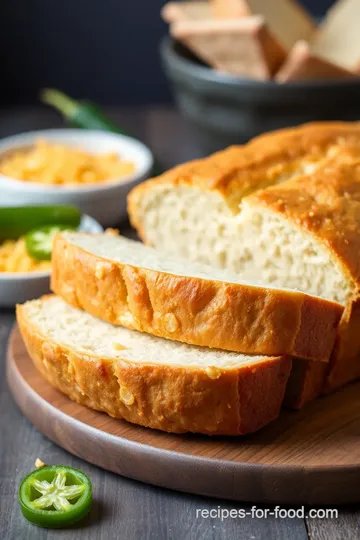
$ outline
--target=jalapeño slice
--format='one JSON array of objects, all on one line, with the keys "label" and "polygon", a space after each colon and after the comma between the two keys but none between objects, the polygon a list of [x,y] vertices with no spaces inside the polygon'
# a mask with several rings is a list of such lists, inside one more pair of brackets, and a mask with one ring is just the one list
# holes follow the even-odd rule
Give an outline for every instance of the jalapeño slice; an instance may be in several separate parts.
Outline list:
[{"label": "jalape\u00f1o slice", "polygon": [[32,230],[26,234],[25,239],[26,248],[29,255],[36,260],[51,260],[52,247],[54,236],[59,232],[71,229],[68,225],[60,225],[51,225]]},{"label": "jalape\u00f1o slice", "polygon": [[90,511],[92,500],[92,487],[90,479],[80,470],[65,466],[56,465],[43,467],[32,472],[22,481],[19,491],[19,500],[22,513],[27,520],[41,527],[52,528],[59,528],[66,527],[82,519]]}]

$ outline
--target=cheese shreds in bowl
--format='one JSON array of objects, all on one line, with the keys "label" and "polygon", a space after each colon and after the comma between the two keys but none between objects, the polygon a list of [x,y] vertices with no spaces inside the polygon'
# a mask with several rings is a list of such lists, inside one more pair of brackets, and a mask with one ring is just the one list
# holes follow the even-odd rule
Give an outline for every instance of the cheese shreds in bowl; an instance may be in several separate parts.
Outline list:
[{"label": "cheese shreds in bowl", "polygon": [[39,138],[32,149],[22,149],[4,157],[0,163],[0,174],[26,182],[33,182],[54,185],[81,184],[93,184],[125,178],[135,171],[135,163],[121,159],[116,152],[95,154],[87,152],[81,148],[57,143],[51,143]]},{"label": "cheese shreds in bowl", "polygon": [[32,258],[27,251],[24,238],[23,237],[16,240],[7,240],[0,244],[0,272],[35,272],[50,271],[51,267],[51,261],[39,261]]}]

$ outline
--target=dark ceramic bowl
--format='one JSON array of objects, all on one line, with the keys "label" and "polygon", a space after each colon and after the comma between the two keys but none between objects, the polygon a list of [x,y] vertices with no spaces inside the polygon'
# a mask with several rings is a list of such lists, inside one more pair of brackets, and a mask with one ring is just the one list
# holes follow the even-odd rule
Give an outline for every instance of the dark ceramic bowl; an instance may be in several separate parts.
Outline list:
[{"label": "dark ceramic bowl", "polygon": [[242,143],[263,132],[316,120],[360,120],[360,79],[324,80],[280,84],[270,81],[265,82],[239,78],[220,73],[202,64],[183,47],[167,37],[161,44],[161,52],[164,68],[172,84],[177,104],[185,117],[189,119],[199,135],[199,142],[206,154],[233,144]]}]

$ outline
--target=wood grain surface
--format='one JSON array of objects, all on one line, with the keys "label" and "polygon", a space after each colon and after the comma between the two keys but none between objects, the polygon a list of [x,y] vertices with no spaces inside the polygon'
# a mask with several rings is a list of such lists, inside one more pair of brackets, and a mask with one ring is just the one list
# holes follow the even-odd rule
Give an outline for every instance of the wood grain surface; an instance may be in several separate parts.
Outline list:
[{"label": "wood grain surface", "polygon": [[[305,517],[279,519],[270,513],[266,519],[255,518],[251,516],[252,503],[230,501],[191,495],[156,487],[125,478],[94,466],[68,453],[42,435],[24,416],[16,406],[11,396],[5,377],[5,354],[8,336],[14,320],[13,310],[0,310],[0,540],[117,540],[121,538],[128,540],[274,540],[348,540],[360,538],[360,514],[359,505],[337,507],[339,517],[309,517],[310,506],[305,508]],[[71,530],[56,531],[37,529],[21,517],[17,501],[17,491],[22,478],[33,469],[36,457],[41,457],[47,464],[64,464],[79,468],[89,475],[93,483],[95,500],[89,519]],[[154,149],[160,161],[167,167],[200,155],[194,135],[183,120],[173,109],[164,107],[136,108],[110,110],[112,117],[136,136],[140,137]],[[0,137],[29,130],[59,127],[62,122],[57,114],[47,109],[23,107],[0,111]],[[225,510],[235,509],[248,512],[244,518],[238,519],[205,518],[197,514],[199,509],[212,511],[219,508]],[[274,507],[268,504],[258,505],[258,509],[274,511]],[[351,439],[354,445],[359,441],[359,432],[354,432]],[[130,231],[124,223],[120,228],[125,235]],[[295,483],[291,488],[295,491],[299,488]]]},{"label": "wood grain surface", "polygon": [[360,446],[356,438],[360,432],[360,384],[355,384],[332,395],[318,400],[299,412],[283,411],[279,419],[253,435],[242,437],[214,437],[190,435],[174,435],[136,426],[84,407],[72,401],[47,383],[33,365],[21,338],[18,328],[14,327],[9,343],[8,356],[8,381],[15,400],[27,418],[45,435],[70,452],[90,462],[116,473],[152,484],[197,494],[258,502],[290,504],[338,504],[360,502]]}]

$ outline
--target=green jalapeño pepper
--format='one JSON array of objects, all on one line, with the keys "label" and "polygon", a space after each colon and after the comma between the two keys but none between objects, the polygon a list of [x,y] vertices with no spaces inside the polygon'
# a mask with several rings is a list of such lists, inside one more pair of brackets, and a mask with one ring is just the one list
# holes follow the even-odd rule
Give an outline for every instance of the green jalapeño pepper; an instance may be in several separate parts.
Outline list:
[{"label": "green jalape\u00f1o pepper", "polygon": [[96,104],[86,101],[77,101],[71,98],[62,92],[54,89],[44,89],[41,93],[41,98],[43,102],[57,109],[72,126],[84,129],[90,129],[107,131],[127,135],[125,131],[108,117],[103,112]]},{"label": "green jalape\u00f1o pepper", "polygon": [[25,234],[30,230],[47,225],[52,225],[59,224],[67,225],[71,228],[75,228],[79,226],[81,219],[81,213],[76,207],[69,205],[60,205],[56,206],[35,206],[13,207],[0,207],[0,243],[5,240],[14,240]]},{"label": "green jalape\u00f1o pepper", "polygon": [[66,527],[82,519],[90,511],[92,500],[92,487],[90,479],[80,470],[64,466],[57,465],[43,467],[32,472],[22,481],[19,491],[19,500],[22,513],[27,520],[41,527],[52,528],[59,528]]},{"label": "green jalape\u00f1o pepper", "polygon": [[54,237],[58,232],[71,229],[68,225],[51,225],[41,228],[35,229],[31,231],[25,235],[25,242],[27,251],[29,255],[33,258],[37,260],[51,260],[52,246]]},{"label": "green jalape\u00f1o pepper", "polygon": [[[54,89],[44,89],[41,93],[41,100],[45,103],[53,107],[59,111],[71,126],[86,129],[90,129],[101,130],[125,135],[129,135],[126,131],[115,123],[103,112],[99,106],[94,103],[87,101],[77,101],[71,98],[62,92]],[[160,175],[163,171],[161,166],[154,157],[153,176]]]}]

